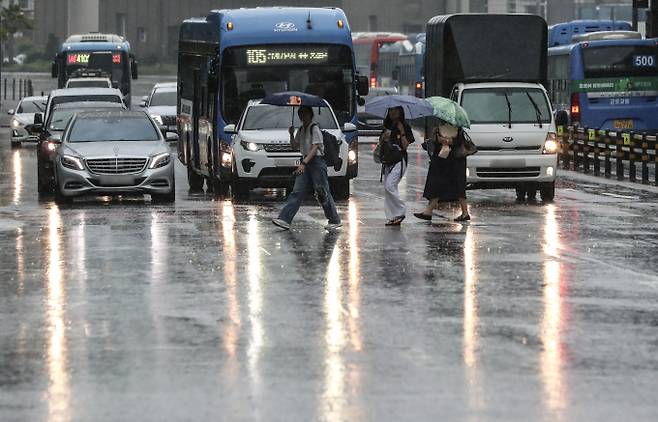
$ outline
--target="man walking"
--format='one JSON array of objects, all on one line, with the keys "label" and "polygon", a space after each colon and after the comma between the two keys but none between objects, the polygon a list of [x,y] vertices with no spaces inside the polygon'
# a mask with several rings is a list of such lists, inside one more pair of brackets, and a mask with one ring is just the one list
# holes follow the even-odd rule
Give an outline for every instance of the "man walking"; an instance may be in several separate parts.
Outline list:
[{"label": "man walking", "polygon": [[277,218],[272,220],[273,224],[283,229],[288,230],[293,219],[307,194],[313,189],[318,201],[322,206],[329,223],[324,228],[331,231],[339,229],[342,225],[340,218],[337,213],[336,206],[330,191],[326,163],[323,158],[324,148],[322,133],[317,124],[312,124],[314,114],[311,107],[301,106],[298,111],[298,116],[303,124],[294,135],[295,128],[291,126],[289,129],[291,145],[295,148],[299,148],[302,154],[302,161],[294,173],[296,177],[293,190],[290,194],[285,205]]}]

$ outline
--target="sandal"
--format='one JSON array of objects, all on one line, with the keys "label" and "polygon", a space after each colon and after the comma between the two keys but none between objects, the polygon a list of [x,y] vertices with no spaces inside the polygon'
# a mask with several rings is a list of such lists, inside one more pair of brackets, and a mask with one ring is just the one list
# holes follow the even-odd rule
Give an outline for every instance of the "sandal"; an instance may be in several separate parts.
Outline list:
[{"label": "sandal", "polygon": [[420,220],[431,221],[432,219],[432,215],[428,215],[422,212],[418,213],[414,213],[414,216],[417,218],[422,219]]},{"label": "sandal", "polygon": [[460,216],[455,218],[454,221],[457,222],[461,222],[470,221],[471,218],[469,214],[465,215],[460,215]]},{"label": "sandal", "polygon": [[384,225],[389,226],[400,226],[402,222],[406,217],[404,216],[399,216],[389,221]]}]

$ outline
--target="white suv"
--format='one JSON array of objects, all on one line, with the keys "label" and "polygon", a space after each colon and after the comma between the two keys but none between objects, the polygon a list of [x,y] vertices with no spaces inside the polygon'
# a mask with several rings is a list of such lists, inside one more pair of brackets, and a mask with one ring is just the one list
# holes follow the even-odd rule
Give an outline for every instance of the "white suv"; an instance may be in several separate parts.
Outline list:
[{"label": "white suv", "polygon": [[[298,128],[300,124],[295,107],[285,107],[262,104],[257,100],[249,102],[237,125],[227,125],[224,130],[228,134],[233,134],[232,151],[232,193],[237,196],[244,196],[252,189],[258,187],[290,187],[294,179],[292,174],[302,159],[300,152],[291,147],[288,128],[292,125]],[[327,107],[314,107],[314,122],[341,141],[339,149],[343,164],[337,171],[332,167],[327,168],[331,187],[336,199],[345,199],[349,194],[349,177],[347,171],[348,163],[356,162],[356,156],[348,153],[348,146],[342,132],[356,131],[356,125],[347,122],[341,129],[334,113],[327,103]]]},{"label": "white suv", "polygon": [[471,121],[471,127],[467,132],[478,148],[478,153],[467,158],[467,182],[470,188],[515,188],[519,201],[527,197],[533,200],[538,190],[543,201],[550,201],[554,199],[558,146],[553,112],[546,91],[541,84],[529,83],[473,83],[456,85],[452,94],[452,99],[458,102],[467,112]]}]

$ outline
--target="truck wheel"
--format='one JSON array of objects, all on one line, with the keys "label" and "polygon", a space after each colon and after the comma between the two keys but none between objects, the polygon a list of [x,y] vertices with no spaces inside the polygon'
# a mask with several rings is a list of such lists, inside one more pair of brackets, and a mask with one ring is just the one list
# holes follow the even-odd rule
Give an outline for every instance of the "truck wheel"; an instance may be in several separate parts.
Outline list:
[{"label": "truck wheel", "polygon": [[540,195],[543,202],[551,202],[554,200],[555,192],[555,182],[550,182],[552,183],[547,183],[542,186],[540,190]]},{"label": "truck wheel", "polygon": [[341,177],[343,178],[330,179],[330,187],[333,198],[337,201],[344,201],[349,199],[350,193],[350,187],[349,178],[345,177]]},{"label": "truck wheel", "polygon": [[516,188],[516,199],[518,202],[522,202],[525,201],[526,195],[526,189],[524,188]]},{"label": "truck wheel", "polygon": [[527,190],[527,197],[528,201],[535,201],[537,196],[537,190],[534,188]]},{"label": "truck wheel", "polygon": [[190,191],[195,192],[199,192],[203,190],[204,182],[204,177],[195,172],[191,167],[190,163],[188,163],[187,169],[188,183]]}]

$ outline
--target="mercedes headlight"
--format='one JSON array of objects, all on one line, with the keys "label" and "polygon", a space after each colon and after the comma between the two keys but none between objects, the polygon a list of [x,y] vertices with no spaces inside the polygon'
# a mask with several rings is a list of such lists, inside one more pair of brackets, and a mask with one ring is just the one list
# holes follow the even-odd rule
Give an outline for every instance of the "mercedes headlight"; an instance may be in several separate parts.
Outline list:
[{"label": "mercedes headlight", "polygon": [[61,162],[64,167],[75,170],[84,170],[84,166],[81,159],[78,157],[71,155],[63,155],[61,159]]},{"label": "mercedes headlight", "polygon": [[163,121],[161,116],[153,114],[152,116],[151,114],[152,119],[161,126],[163,125]]},{"label": "mercedes headlight", "polygon": [[154,169],[163,167],[169,164],[171,160],[171,155],[168,153],[162,153],[156,155],[151,158],[151,163],[150,161],[149,169]]}]

